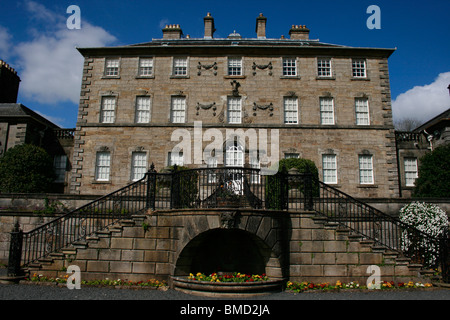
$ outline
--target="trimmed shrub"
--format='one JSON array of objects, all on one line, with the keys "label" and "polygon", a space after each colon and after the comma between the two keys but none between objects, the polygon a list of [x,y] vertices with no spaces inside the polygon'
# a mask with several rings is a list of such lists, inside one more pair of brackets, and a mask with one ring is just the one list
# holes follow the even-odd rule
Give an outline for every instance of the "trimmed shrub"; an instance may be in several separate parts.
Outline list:
[{"label": "trimmed shrub", "polygon": [[413,196],[418,197],[450,197],[450,145],[445,146],[440,146],[436,148],[431,152],[426,154],[420,159],[419,172],[419,176],[416,180],[415,184],[415,188],[413,192]]},{"label": "trimmed shrub", "polygon": [[283,183],[282,180],[291,168],[296,168],[299,174],[306,173],[310,173],[312,177],[311,185],[312,189],[312,195],[316,197],[319,193],[318,182],[318,169],[312,160],[300,158],[281,159],[278,164],[278,173],[274,175],[270,175],[266,177],[266,208],[271,209],[279,209],[277,210],[285,209],[286,201],[285,197],[288,193],[290,189],[297,189],[305,195],[305,179],[299,179],[295,182],[287,180]]},{"label": "trimmed shrub", "polygon": [[48,192],[55,178],[52,159],[44,149],[30,144],[22,144],[9,149],[5,152],[4,156],[0,158],[0,191],[7,193],[31,193]]}]

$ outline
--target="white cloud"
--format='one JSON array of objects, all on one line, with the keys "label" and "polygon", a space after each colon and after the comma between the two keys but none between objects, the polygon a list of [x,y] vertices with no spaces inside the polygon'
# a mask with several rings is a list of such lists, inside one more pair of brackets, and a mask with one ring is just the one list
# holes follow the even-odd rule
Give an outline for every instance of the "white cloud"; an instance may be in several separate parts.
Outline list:
[{"label": "white cloud", "polygon": [[19,43],[16,47],[14,52],[17,57],[17,65],[20,70],[21,83],[20,90],[27,98],[33,99],[39,103],[56,104],[67,101],[78,103],[80,90],[83,64],[83,58],[75,47],[86,47],[105,46],[114,42],[116,38],[100,27],[92,25],[81,17],[81,29],[69,30],[66,25],[66,17],[52,12],[40,4],[29,0],[27,8],[34,18],[47,22],[41,32],[32,31],[33,37],[30,41]]},{"label": "white cloud", "polygon": [[421,123],[425,122],[431,119],[446,110],[450,107],[450,100],[448,87],[450,83],[450,72],[440,73],[433,83],[422,86],[417,86],[397,96],[395,100],[392,101],[393,115],[395,121],[407,118],[420,120]]},{"label": "white cloud", "polygon": [[0,26],[0,59],[4,60],[4,61],[9,58],[11,47],[11,41],[12,37],[6,28]]}]

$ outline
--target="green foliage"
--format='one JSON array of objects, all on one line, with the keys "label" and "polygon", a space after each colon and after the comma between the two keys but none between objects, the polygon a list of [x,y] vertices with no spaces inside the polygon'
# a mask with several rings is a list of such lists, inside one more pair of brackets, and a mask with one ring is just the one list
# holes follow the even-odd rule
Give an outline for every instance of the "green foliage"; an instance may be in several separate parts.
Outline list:
[{"label": "green foliage", "polygon": [[419,176],[416,180],[415,184],[415,188],[413,192],[413,196],[418,197],[450,197],[450,145],[436,147],[432,152],[427,154],[420,159],[419,172]]},{"label": "green foliage", "polygon": [[177,208],[187,208],[194,207],[198,196],[198,172],[195,170],[190,170],[189,168],[182,166],[172,166],[167,169],[173,173],[172,178],[172,182],[171,191],[173,194],[172,201],[172,205]]},{"label": "green foliage", "polygon": [[291,178],[287,179],[283,179],[291,168],[295,168],[298,170],[298,174],[309,173],[312,175],[311,184],[312,196],[317,196],[319,191],[317,182],[318,178],[318,169],[312,160],[300,158],[281,159],[278,164],[278,174],[272,175],[266,177],[266,208],[271,209],[283,209],[287,199],[285,199],[288,193],[289,189],[298,189],[305,195],[306,179],[302,178],[297,179]]},{"label": "green foliage", "polygon": [[295,168],[297,169],[299,173],[311,173],[314,177],[318,178],[318,170],[314,162],[310,160],[302,158],[290,158],[286,159],[281,159],[279,162],[279,168],[285,167],[288,172],[290,168]]},{"label": "green foliage", "polygon": [[55,178],[52,159],[44,149],[30,144],[19,145],[9,149],[0,160],[0,191],[7,193],[30,193],[47,192]]}]

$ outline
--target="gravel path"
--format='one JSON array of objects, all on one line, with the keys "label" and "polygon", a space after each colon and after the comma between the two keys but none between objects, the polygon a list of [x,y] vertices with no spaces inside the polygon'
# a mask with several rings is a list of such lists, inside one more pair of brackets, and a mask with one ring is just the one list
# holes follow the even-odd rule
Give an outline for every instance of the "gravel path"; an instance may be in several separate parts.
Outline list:
[{"label": "gravel path", "polygon": [[[170,289],[166,290],[117,288],[83,286],[78,290],[76,289],[70,290],[63,284],[56,285],[52,284],[0,284],[0,300],[223,300],[218,298],[202,297],[184,293]],[[239,298],[239,300],[308,300],[450,300],[450,289],[440,288],[433,288],[431,289],[391,290],[373,291],[363,290],[332,292],[317,292],[319,291],[301,293],[297,294],[289,292],[281,292],[262,296],[247,298]]]},{"label": "gravel path", "polygon": [[116,318],[125,314],[135,317],[139,314],[145,317],[156,315],[164,315],[164,319],[198,319],[202,318],[221,319],[237,319],[253,317],[255,319],[283,319],[304,317],[305,318],[320,319],[330,316],[334,317],[344,314],[361,314],[361,310],[369,314],[386,314],[391,318],[398,317],[411,319],[429,315],[431,310],[445,309],[450,299],[450,289],[440,288],[404,290],[351,291],[329,292],[310,292],[300,293],[282,292],[257,297],[230,299],[204,297],[187,294],[172,289],[164,290],[82,286],[78,289],[69,289],[63,284],[21,284],[0,284],[0,307],[17,310],[24,317],[35,317],[37,310],[51,310],[52,314],[69,316],[82,313],[90,318]]}]

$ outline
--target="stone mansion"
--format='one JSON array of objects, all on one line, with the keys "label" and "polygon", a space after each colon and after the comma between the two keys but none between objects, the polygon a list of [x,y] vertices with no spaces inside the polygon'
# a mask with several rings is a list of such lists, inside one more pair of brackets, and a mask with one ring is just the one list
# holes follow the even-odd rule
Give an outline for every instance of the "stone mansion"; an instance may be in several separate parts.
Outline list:
[{"label": "stone mansion", "polygon": [[[298,157],[312,160],[318,168],[321,180],[357,197],[398,197],[398,176],[388,68],[388,59],[395,49],[363,48],[329,44],[308,38],[310,31],[306,26],[293,25],[289,32],[289,38],[266,39],[266,18],[261,13],[256,20],[256,38],[244,38],[234,31],[226,38],[214,38],[214,18],[209,13],[204,19],[204,38],[193,38],[184,35],[180,25],[167,25],[162,31],[163,37],[150,42],[124,46],[77,49],[84,56],[84,64],[79,111],[74,143],[70,193],[99,194],[115,190],[142,177],[153,162],[157,171],[174,164],[191,167],[228,165],[259,167],[262,156],[260,152],[252,157],[249,145],[242,141],[223,144],[223,162],[205,157],[202,163],[192,163],[191,149],[172,152],[179,141],[171,137],[176,129],[187,130],[194,139],[194,123],[201,123],[203,135],[209,129],[219,130],[225,136],[225,130],[277,130],[279,137],[277,149],[279,158]],[[203,148],[211,142],[201,135]]]}]

